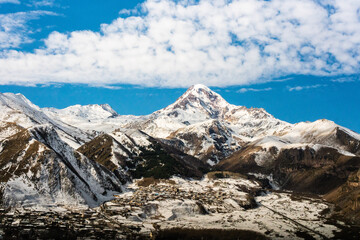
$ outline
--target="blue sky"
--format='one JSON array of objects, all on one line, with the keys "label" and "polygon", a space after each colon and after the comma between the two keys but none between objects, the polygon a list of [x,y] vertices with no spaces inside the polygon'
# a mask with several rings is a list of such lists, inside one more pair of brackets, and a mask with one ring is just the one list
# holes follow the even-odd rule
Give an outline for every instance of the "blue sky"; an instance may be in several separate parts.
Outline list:
[{"label": "blue sky", "polygon": [[15,4],[10,0],[10,3],[6,3],[0,4],[0,14],[4,14],[20,12],[39,11],[47,11],[55,13],[53,14],[45,15],[33,21],[27,23],[30,28],[35,32],[30,35],[34,41],[32,43],[21,45],[21,49],[27,51],[31,51],[43,45],[43,41],[52,31],[69,32],[79,30],[86,30],[99,31],[101,23],[110,23],[119,16],[119,11],[122,9],[133,9],[137,4],[143,1],[131,0],[132,1],[117,0],[77,0],[33,1],[31,0],[19,1],[19,4]]},{"label": "blue sky", "polygon": [[213,0],[191,1],[153,0],[143,1],[87,0],[46,0],[42,1],[24,0],[0,0],[0,92],[21,92],[38,106],[63,108],[75,104],[108,103],[121,114],[148,114],[173,102],[192,84],[199,83],[207,85],[220,94],[230,103],[250,107],[262,107],[279,119],[295,122],[326,118],[360,133],[360,109],[358,105],[360,88],[360,3],[356,0],[315,1],[311,0],[295,1],[234,0],[230,1]]}]

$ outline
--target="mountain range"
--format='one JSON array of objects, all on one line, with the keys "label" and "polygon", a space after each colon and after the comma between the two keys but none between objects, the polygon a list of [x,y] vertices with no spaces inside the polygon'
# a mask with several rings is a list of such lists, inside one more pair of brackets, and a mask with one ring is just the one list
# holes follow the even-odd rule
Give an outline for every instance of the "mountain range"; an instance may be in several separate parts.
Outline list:
[{"label": "mountain range", "polygon": [[120,115],[107,104],[82,106],[77,104],[64,109],[42,108],[35,105],[22,95],[9,93],[0,94],[0,195],[2,204],[28,206],[40,203],[44,205],[61,204],[80,204],[95,206],[111,198],[116,193],[122,192],[125,184],[136,178],[146,177],[167,178],[175,175],[187,178],[201,178],[207,172],[214,170],[237,172],[267,182],[270,188],[290,190],[302,193],[318,194],[339,206],[343,214],[351,215],[352,219],[359,220],[360,187],[360,134],[324,119],[313,122],[303,122],[292,124],[279,120],[261,108],[250,108],[230,104],[218,94],[205,86],[198,84],[191,87],[171,105],[146,116]]}]

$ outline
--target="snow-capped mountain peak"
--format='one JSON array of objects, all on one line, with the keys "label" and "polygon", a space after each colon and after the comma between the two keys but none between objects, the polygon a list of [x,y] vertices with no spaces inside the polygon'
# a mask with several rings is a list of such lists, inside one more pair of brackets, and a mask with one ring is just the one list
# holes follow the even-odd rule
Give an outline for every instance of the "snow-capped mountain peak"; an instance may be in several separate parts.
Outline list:
[{"label": "snow-capped mountain peak", "polygon": [[202,84],[197,84],[192,86],[172,104],[149,115],[141,119],[137,119],[130,123],[126,123],[120,126],[126,128],[139,129],[154,137],[167,138],[173,133],[180,129],[185,128],[190,125],[203,123],[208,121],[215,120],[222,122],[224,126],[231,129],[234,132],[240,135],[239,138],[246,138],[246,141],[255,137],[273,132],[279,129],[282,125],[287,124],[276,119],[270,114],[263,109],[259,108],[247,108],[243,106],[237,106],[229,103],[217,93]]},{"label": "snow-capped mountain peak", "polygon": [[213,113],[214,111],[218,111],[225,108],[230,104],[218,94],[210,89],[204,85],[200,84],[197,84],[190,87],[182,96],[178,98],[176,102],[172,104],[165,108],[165,110],[169,110],[180,109],[185,110],[191,108],[195,108],[206,109],[209,113]]},{"label": "snow-capped mountain peak", "polygon": [[20,106],[24,107],[22,108],[26,108],[30,107],[34,109],[39,110],[40,108],[36,105],[34,104],[28,99],[23,95],[19,93],[16,94],[12,93],[0,93],[0,103],[9,107],[11,107],[15,105]]},{"label": "snow-capped mountain peak", "polygon": [[0,121],[11,123],[16,123],[19,127],[26,128],[33,127],[37,125],[49,124],[55,127],[62,139],[72,146],[76,147],[84,142],[89,140],[89,135],[81,130],[64,122],[60,121],[56,118],[52,118],[45,113],[47,112],[44,111],[21,94],[5,93],[4,94],[0,93]]},{"label": "snow-capped mountain peak", "polygon": [[118,113],[108,104],[100,104],[100,105],[102,108],[103,109],[108,112],[113,114],[114,115],[118,115]]},{"label": "snow-capped mountain peak", "polygon": [[100,104],[81,105],[77,104],[63,109],[48,108],[44,108],[45,112],[49,115],[54,115],[54,114],[61,119],[65,118],[70,117],[73,119],[84,119],[88,121],[89,120],[105,119],[111,117],[117,116],[119,114],[108,104]]},{"label": "snow-capped mountain peak", "polygon": [[23,127],[31,127],[34,123],[38,124],[42,124],[46,123],[48,119],[44,114],[40,112],[40,108],[25,97],[21,94],[5,93],[0,93],[0,120],[4,121],[17,123]]}]

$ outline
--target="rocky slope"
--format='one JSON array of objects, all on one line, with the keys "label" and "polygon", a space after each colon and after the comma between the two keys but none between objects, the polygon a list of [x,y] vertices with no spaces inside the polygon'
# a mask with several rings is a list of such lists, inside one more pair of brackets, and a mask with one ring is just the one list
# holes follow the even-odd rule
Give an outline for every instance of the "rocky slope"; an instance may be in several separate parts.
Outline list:
[{"label": "rocky slope", "polygon": [[341,185],[337,188],[329,192],[325,195],[325,199],[336,204],[338,208],[335,209],[342,215],[345,216],[353,222],[359,224],[360,224],[360,169],[351,173],[348,177],[345,183]]},{"label": "rocky slope", "polygon": [[237,171],[245,173],[253,172],[267,174],[271,174],[281,187],[293,190],[323,194],[339,186],[344,183],[349,175],[360,167],[360,157],[358,154],[358,147],[360,143],[360,136],[346,128],[341,127],[330,121],[324,120],[320,120],[313,123],[309,122],[296,124],[285,128],[270,136],[256,140],[247,144],[236,153],[220,162],[216,167],[216,169]]},{"label": "rocky slope", "polygon": [[[328,222],[326,217],[322,213],[330,207],[327,203],[319,199],[304,198],[293,193],[275,192],[263,192],[260,184],[256,181],[249,180],[238,174],[224,173],[210,173],[201,180],[187,180],[175,177],[168,180],[152,181],[146,179],[138,180],[128,186],[130,191],[118,196],[114,200],[103,205],[103,212],[115,221],[121,222],[123,226],[138,226],[142,232],[149,233],[153,236],[164,235],[162,239],[182,238],[187,239],[280,239],[338,239],[337,235],[341,230],[336,226]],[[235,233],[231,234],[232,229]]]},{"label": "rocky slope", "polygon": [[133,178],[149,177],[162,178],[168,178],[174,175],[189,177],[201,178],[205,172],[209,171],[209,167],[198,159],[182,152],[173,147],[168,145],[157,139],[153,138],[142,132],[138,131],[132,133],[133,137],[120,132],[116,132],[112,135],[104,134],[83,145],[78,150],[90,159],[94,160],[112,171],[123,179],[127,179],[129,181]]},{"label": "rocky slope", "polygon": [[112,198],[112,193],[121,192],[121,184],[118,178],[105,168],[75,151],[71,147],[61,140],[59,136],[53,127],[48,125],[40,125],[35,127],[26,129],[21,129],[15,134],[0,141],[0,173],[2,186],[3,204],[6,206],[12,206],[17,205],[24,206],[62,204],[69,205],[85,204],[91,206],[96,206],[104,201]]},{"label": "rocky slope", "polygon": [[272,184],[278,188],[292,190],[296,192],[318,194],[325,195],[326,199],[336,204],[339,208],[339,213],[352,221],[359,222],[358,214],[360,207],[359,188],[356,181],[358,172],[360,168],[360,157],[359,152],[360,138],[359,134],[347,129],[327,120],[320,120],[315,122],[298,123],[287,127],[271,136],[268,136],[249,143],[243,146],[243,148],[223,160],[215,166],[215,169],[239,172],[267,178]]}]

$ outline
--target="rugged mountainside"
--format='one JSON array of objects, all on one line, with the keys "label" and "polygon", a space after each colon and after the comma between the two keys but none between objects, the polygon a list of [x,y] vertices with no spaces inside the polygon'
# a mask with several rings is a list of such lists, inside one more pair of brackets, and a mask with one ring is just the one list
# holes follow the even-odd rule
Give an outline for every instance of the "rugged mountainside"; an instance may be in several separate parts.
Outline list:
[{"label": "rugged mountainside", "polygon": [[342,215],[347,216],[354,222],[360,223],[360,170],[358,170],[349,175],[346,182],[337,188],[330,192],[325,195],[325,199],[336,204],[339,208],[337,209]]},{"label": "rugged mountainside", "polygon": [[[209,167],[198,159],[182,152],[168,145],[157,139],[153,138],[137,130],[132,137],[120,132],[116,132],[112,135],[105,134],[97,137],[77,150],[89,158],[97,162],[106,167],[122,178],[129,181],[133,178],[149,177],[162,178],[168,178],[174,175],[178,175],[188,177],[201,178],[205,172],[209,171]],[[141,143],[138,142],[141,137]],[[121,145],[120,141],[125,143]]]},{"label": "rugged mountainside", "polygon": [[282,189],[292,190],[297,192],[318,194],[325,195],[326,199],[334,203],[340,208],[339,212],[352,221],[360,222],[358,215],[360,207],[360,195],[357,175],[360,168],[360,157],[359,153],[360,135],[348,129],[342,127],[328,120],[320,120],[313,122],[299,123],[287,127],[271,136],[267,136],[248,143],[235,153],[219,162],[214,168],[218,170],[226,170],[248,174],[252,174],[256,176],[269,179],[272,186]]},{"label": "rugged mountainside", "polygon": [[341,185],[346,181],[349,174],[360,167],[360,158],[358,154],[358,147],[360,144],[360,135],[359,135],[328,120],[319,120],[315,122],[300,123],[284,128],[273,135],[258,139],[245,145],[242,149],[220,162],[215,168],[225,170],[237,171],[245,173],[253,172],[267,174],[272,174],[274,178],[281,187],[293,190],[323,194]]},{"label": "rugged mountainside", "polygon": [[112,192],[121,191],[121,185],[134,179],[144,177],[167,178],[176,175],[183,177],[200,178],[209,170],[224,170],[267,179],[272,187],[322,195],[339,206],[343,214],[359,211],[360,198],[358,188],[358,173],[360,166],[360,135],[352,131],[327,120],[290,124],[277,119],[263,109],[251,108],[229,104],[218,94],[203,85],[193,85],[171,105],[146,116],[121,116],[108,105],[76,105],[60,110],[52,108],[41,109],[19,94],[0,94],[0,168],[3,200],[9,204],[16,201],[24,204],[33,199],[41,199],[45,202],[65,202],[69,199],[90,205],[95,205],[110,197]]},{"label": "rugged mountainside", "polygon": [[16,133],[0,141],[0,172],[3,196],[3,203],[8,206],[19,205],[26,206],[60,204],[72,205],[81,204],[85,204],[91,206],[95,206],[112,197],[112,193],[121,192],[121,184],[117,177],[105,168],[75,151],[68,145],[60,139],[57,133],[53,127],[48,125],[41,125],[31,128],[23,129],[13,126],[18,129]]},{"label": "rugged mountainside", "polygon": [[6,206],[19,205],[23,206],[60,204],[73,205],[84,204],[90,206],[96,206],[106,200],[113,198],[113,193],[121,192],[121,181],[125,181],[120,176],[116,176],[106,168],[73,149],[92,139],[98,133],[85,131],[65,123],[58,119],[49,117],[44,111],[20,94],[5,93],[0,95],[0,176],[2,201]]}]

